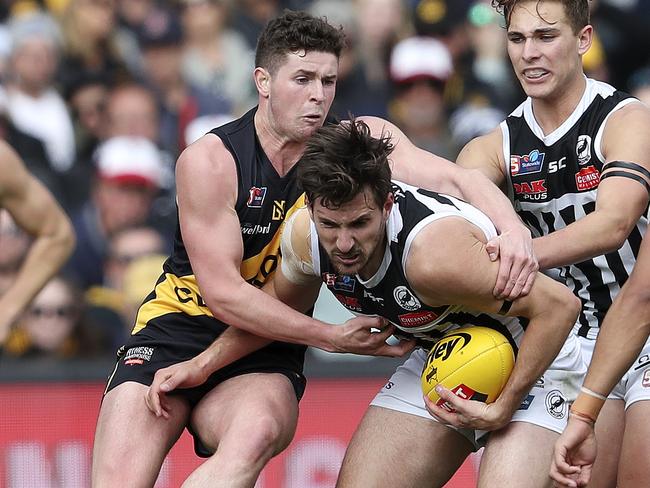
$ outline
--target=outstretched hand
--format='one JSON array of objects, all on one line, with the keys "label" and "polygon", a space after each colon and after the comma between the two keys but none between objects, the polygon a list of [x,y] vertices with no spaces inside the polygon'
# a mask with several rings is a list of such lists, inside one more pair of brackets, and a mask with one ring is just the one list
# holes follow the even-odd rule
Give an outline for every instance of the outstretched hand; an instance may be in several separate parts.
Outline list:
[{"label": "outstretched hand", "polygon": [[459,428],[468,429],[474,429],[488,431],[496,430],[506,425],[510,418],[512,413],[503,411],[500,405],[496,403],[486,404],[483,402],[472,400],[464,399],[438,384],[436,391],[442,400],[444,400],[449,408],[438,406],[425,395],[424,398],[426,408],[430,414],[436,418],[442,423]]},{"label": "outstretched hand", "polygon": [[517,228],[508,230],[493,238],[486,244],[486,250],[492,261],[500,260],[497,279],[493,292],[495,298],[513,300],[529,293],[539,268],[538,262],[534,254],[532,240],[530,232],[524,225]]},{"label": "outstretched hand", "polygon": [[556,487],[569,488],[587,486],[591,476],[591,472],[597,453],[597,447],[593,425],[582,420],[570,417],[566,428],[556,442],[550,470],[550,476],[554,481]]},{"label": "outstretched hand", "polygon": [[334,340],[334,346],[335,352],[344,352],[365,355],[400,357],[413,350],[416,344],[414,340],[402,340],[396,345],[389,344],[385,341],[395,332],[395,326],[388,323],[385,319],[378,317],[359,316],[347,321],[341,326],[337,327],[337,333]]},{"label": "outstretched hand", "polygon": [[195,360],[188,360],[159,370],[155,374],[153,382],[147,390],[145,397],[145,401],[150,411],[158,417],[170,418],[170,407],[166,399],[166,394],[178,388],[189,388],[201,385],[206,381],[208,376]]}]

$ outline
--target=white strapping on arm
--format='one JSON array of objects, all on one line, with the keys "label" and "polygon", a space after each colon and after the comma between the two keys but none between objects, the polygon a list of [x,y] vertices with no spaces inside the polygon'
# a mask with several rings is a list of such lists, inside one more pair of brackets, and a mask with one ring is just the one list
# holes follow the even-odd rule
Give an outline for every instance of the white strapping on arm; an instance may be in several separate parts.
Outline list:
[{"label": "white strapping on arm", "polygon": [[[312,282],[317,275],[314,270],[311,252],[311,230],[306,237],[307,243],[304,251],[306,255],[301,256],[294,249],[293,243],[294,223],[299,213],[296,213],[286,221],[281,240],[281,252],[282,256],[281,265],[281,269],[284,276],[293,283],[300,285]],[[299,239],[303,236],[297,236]],[[307,227],[311,229],[311,225]]]}]

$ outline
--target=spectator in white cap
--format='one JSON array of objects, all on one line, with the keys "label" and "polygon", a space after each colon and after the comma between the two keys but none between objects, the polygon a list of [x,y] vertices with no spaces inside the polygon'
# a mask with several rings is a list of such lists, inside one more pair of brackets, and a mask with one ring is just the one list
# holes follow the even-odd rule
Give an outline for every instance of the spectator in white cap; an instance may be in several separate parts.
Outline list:
[{"label": "spectator in white cap", "polygon": [[455,147],[451,144],[447,128],[447,120],[444,101],[445,84],[453,72],[452,60],[448,50],[443,43],[433,38],[421,37],[412,37],[401,41],[393,48],[390,61],[390,73],[395,91],[390,107],[391,118],[415,144],[422,148],[448,159],[454,159],[456,155]]},{"label": "spectator in white cap", "polygon": [[103,270],[107,252],[106,245],[107,239],[122,229],[146,223],[151,215],[154,198],[160,189],[164,187],[170,176],[158,149],[152,142],[142,137],[113,137],[102,143],[96,151],[95,158],[97,172],[91,191],[91,197],[73,218],[73,223],[77,236],[77,246],[69,264],[69,271],[75,275],[82,287],[87,288],[92,285],[100,285],[103,281]]}]

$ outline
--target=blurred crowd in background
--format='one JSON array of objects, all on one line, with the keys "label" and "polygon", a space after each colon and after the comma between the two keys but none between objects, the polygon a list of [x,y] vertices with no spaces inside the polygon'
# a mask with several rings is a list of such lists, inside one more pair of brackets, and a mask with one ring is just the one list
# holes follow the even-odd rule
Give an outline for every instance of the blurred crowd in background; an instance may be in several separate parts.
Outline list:
[{"label": "blurred crowd in background", "polygon": [[[49,188],[73,220],[78,244],[66,268],[41,291],[14,329],[5,346],[6,357],[48,357],[66,359],[112,355],[130,332],[138,305],[152,289],[170,247],[176,223],[173,165],[182,150],[211,128],[238,117],[257,103],[252,76],[256,38],[263,25],[286,8],[303,9],[344,27],[349,42],[341,60],[333,115],[343,119],[349,114],[382,116],[394,122],[419,146],[452,160],[467,141],[492,129],[524,99],[507,57],[503,21],[486,0],[5,0],[0,2],[0,136],[12,145],[30,169]],[[588,75],[628,91],[650,104],[650,0],[592,0],[592,22],[597,30],[594,44],[583,60]],[[31,241],[0,210],[0,293],[10,283]]]}]

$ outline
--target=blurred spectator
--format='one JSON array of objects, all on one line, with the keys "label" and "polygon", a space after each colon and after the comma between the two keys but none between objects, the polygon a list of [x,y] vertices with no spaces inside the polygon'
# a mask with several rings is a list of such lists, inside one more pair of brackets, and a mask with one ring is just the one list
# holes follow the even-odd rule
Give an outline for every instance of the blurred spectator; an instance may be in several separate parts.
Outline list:
[{"label": "blurred spectator", "polygon": [[[135,314],[138,306],[150,291],[151,284],[160,274],[163,262],[169,250],[161,234],[152,227],[144,226],[137,226],[124,229],[114,234],[109,240],[107,257],[104,270],[104,282],[102,286],[93,286],[86,293],[89,315],[95,324],[100,327],[111,341],[112,346],[116,348],[123,344],[134,322]],[[155,271],[146,272],[150,269],[140,267],[133,270],[134,263],[153,256],[156,264]],[[149,280],[146,290],[137,289],[137,284],[145,279]],[[144,272],[144,276],[137,275]]]},{"label": "blurred spectator", "polygon": [[236,31],[242,34],[248,45],[249,49],[254,50],[256,46],[259,34],[268,21],[279,15],[285,5],[279,0],[240,0],[236,2],[231,2],[235,5],[232,17],[232,25]]},{"label": "blurred spectator", "polygon": [[64,101],[53,85],[54,76],[57,70],[59,53],[59,42],[58,31],[55,23],[47,14],[37,13],[22,16],[11,23],[12,47],[9,70],[9,82],[7,86],[7,111],[13,123],[21,130],[43,141],[54,172],[64,172],[71,167],[75,154],[75,146],[72,122]]},{"label": "blurred spectator", "polygon": [[58,276],[49,281],[28,307],[23,317],[10,335],[5,345],[5,353],[9,356],[28,358],[42,358],[47,357],[62,360],[83,357],[92,357],[106,350],[104,340],[100,333],[84,320],[84,305],[80,292],[68,279]]},{"label": "blurred spectator", "polygon": [[396,45],[391,55],[390,72],[396,91],[391,106],[391,118],[417,146],[449,159],[455,159],[457,149],[452,145],[447,128],[447,119],[443,96],[446,83],[453,71],[451,56],[443,43],[433,38],[415,37],[403,40]]},{"label": "blurred spectator", "polygon": [[119,85],[110,91],[106,104],[106,120],[107,124],[106,131],[108,137],[121,136],[128,136],[143,137],[157,144],[159,136],[159,108],[154,94],[145,86],[133,83]]},{"label": "blurred spectator", "polygon": [[73,223],[77,236],[77,246],[68,264],[68,271],[76,277],[83,288],[102,284],[104,280],[104,264],[107,254],[107,240],[117,232],[125,228],[146,223],[151,214],[154,198],[164,183],[165,169],[160,153],[153,143],[144,138],[130,137],[114,137],[101,144],[96,153],[97,173],[92,186],[90,199],[73,217]]},{"label": "blurred spectator", "polygon": [[65,44],[58,76],[63,92],[67,91],[69,85],[74,83],[76,78],[88,74],[99,74],[108,80],[110,84],[114,84],[121,80],[128,79],[130,75],[120,55],[116,39],[115,0],[70,0],[61,18],[61,23]]},{"label": "blurred spectator", "polygon": [[497,127],[506,116],[504,112],[490,106],[480,106],[475,103],[468,103],[456,109],[450,118],[449,125],[454,145],[460,151],[468,142],[476,137],[486,134]]},{"label": "blurred spectator", "polygon": [[227,27],[229,12],[226,0],[181,0],[182,12],[181,17],[184,35],[184,46],[182,64],[182,72],[185,79],[190,83],[228,101],[234,115],[239,116],[256,104],[257,95],[251,74],[254,67],[254,54],[241,34]]},{"label": "blurred spectator", "polygon": [[147,81],[156,94],[160,109],[159,141],[164,149],[176,157],[186,145],[183,136],[187,124],[199,115],[231,113],[231,107],[225,98],[219,98],[200,88],[192,85],[183,79],[181,71],[182,48],[181,43],[183,38],[182,29],[178,19],[168,10],[159,9],[153,14],[148,16],[139,35]]},{"label": "blurred spectator", "polygon": [[643,102],[650,106],[650,66],[646,66],[639,69],[632,74],[628,83],[628,89],[631,94]]}]

